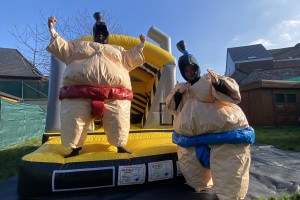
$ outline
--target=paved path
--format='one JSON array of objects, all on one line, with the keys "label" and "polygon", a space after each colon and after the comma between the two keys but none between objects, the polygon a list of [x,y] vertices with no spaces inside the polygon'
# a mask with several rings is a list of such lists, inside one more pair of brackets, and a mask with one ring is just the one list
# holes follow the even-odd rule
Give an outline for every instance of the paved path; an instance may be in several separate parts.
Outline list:
[{"label": "paved path", "polygon": [[[285,193],[292,193],[296,191],[300,191],[300,153],[280,150],[273,147],[274,146],[259,144],[254,144],[252,147],[252,160],[250,172],[250,185],[247,197],[247,200],[251,200],[258,196],[263,197],[278,195]],[[114,193],[102,192],[72,196],[62,196],[47,198],[42,198],[45,200],[90,200],[98,199],[105,200],[138,200],[142,199],[147,200],[183,200],[217,200],[216,195],[210,193],[202,194],[193,192],[189,187],[181,183],[173,183],[175,184],[160,185],[131,190],[114,191]],[[0,194],[1,200],[18,200],[17,191],[17,177],[13,177],[0,186]]]}]

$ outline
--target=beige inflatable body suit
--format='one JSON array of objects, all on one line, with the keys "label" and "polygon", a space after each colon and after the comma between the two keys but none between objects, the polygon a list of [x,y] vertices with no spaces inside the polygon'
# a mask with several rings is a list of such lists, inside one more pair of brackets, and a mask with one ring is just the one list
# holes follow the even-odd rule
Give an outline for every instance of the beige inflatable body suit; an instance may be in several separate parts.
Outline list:
[{"label": "beige inflatable body suit", "polygon": [[[196,60],[192,55],[187,53],[184,41],[180,41],[177,45],[178,49],[185,54],[179,58],[178,64],[182,75],[188,83],[178,83],[167,97],[166,101],[168,109],[175,117],[173,123],[175,132],[184,137],[190,137],[234,131],[238,130],[242,130],[249,127],[247,120],[242,110],[237,105],[241,100],[238,86],[234,80],[228,77],[225,77],[210,70],[200,78],[200,69]],[[225,143],[221,144],[208,145],[210,152],[210,168],[204,167],[199,161],[196,156],[195,147],[184,147],[177,145],[177,150],[180,168],[188,184],[197,191],[203,191],[213,187],[217,195],[220,200],[227,200],[244,199],[247,193],[249,181],[249,170],[251,158],[250,155],[250,143],[232,144]]]},{"label": "beige inflatable body suit", "polygon": [[[115,97],[107,98],[102,101],[102,109],[103,113],[102,120],[104,129],[109,143],[117,147],[120,153],[129,152],[124,148],[127,142],[130,125],[130,110],[132,94],[129,72],[135,68],[142,65],[145,61],[142,51],[143,50],[145,38],[141,36],[141,44],[130,50],[126,50],[122,47],[114,45],[105,44],[108,37],[108,32],[104,22],[100,21],[98,29],[95,23],[94,30],[94,37],[96,42],[75,40],[67,42],[55,32],[53,26],[56,22],[55,18],[49,17],[49,29],[52,34],[52,38],[47,50],[67,65],[63,75],[63,88],[67,90],[71,88],[75,93],[79,92],[76,86],[80,86],[86,88],[100,89],[100,94],[105,90],[120,96],[119,92],[121,91],[121,96],[125,94],[126,98],[121,98]],[[92,108],[91,104],[93,99],[84,97],[80,98],[80,94],[73,98],[68,98],[68,95],[61,100],[61,131],[62,145],[73,149],[72,153],[66,157],[77,155],[83,146],[92,118]],[[91,94],[84,94],[88,96]]]}]

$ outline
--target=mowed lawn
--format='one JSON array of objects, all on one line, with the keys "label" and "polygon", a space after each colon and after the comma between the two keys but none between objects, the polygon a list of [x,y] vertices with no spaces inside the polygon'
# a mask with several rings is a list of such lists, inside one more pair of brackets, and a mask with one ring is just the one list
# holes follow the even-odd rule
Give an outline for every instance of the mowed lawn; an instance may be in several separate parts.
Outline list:
[{"label": "mowed lawn", "polygon": [[256,133],[256,142],[273,145],[277,148],[285,150],[300,152],[300,126],[295,126],[291,127],[256,127],[254,128]]}]

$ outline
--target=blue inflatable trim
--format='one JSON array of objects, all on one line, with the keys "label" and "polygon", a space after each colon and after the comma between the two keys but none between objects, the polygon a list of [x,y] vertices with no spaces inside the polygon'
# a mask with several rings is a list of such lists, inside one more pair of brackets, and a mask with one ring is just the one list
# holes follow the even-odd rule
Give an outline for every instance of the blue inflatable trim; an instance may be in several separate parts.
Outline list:
[{"label": "blue inflatable trim", "polygon": [[241,130],[237,130],[233,131],[223,132],[212,134],[204,134],[187,137],[181,135],[175,131],[174,131],[172,135],[172,142],[182,147],[195,147],[196,151],[196,155],[203,167],[209,168],[210,166],[210,150],[208,146],[209,145],[226,144],[224,143],[231,144],[242,144],[244,143],[253,144],[255,140],[255,134],[254,130],[250,125],[249,127]]}]

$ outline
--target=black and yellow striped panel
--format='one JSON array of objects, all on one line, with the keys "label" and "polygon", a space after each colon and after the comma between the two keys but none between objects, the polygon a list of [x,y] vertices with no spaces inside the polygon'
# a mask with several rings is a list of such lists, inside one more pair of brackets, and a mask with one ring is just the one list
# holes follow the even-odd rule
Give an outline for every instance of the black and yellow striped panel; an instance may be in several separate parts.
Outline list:
[{"label": "black and yellow striped panel", "polygon": [[[145,87],[146,91],[145,92],[147,93],[134,93],[134,98],[132,102],[131,109],[131,123],[135,123],[134,124],[142,122],[142,119],[146,119],[148,115],[148,112],[150,108],[156,92],[156,88],[158,83],[158,79],[160,78],[160,69],[156,67],[151,64],[146,62],[144,65],[139,67],[139,71],[140,70],[147,72],[148,76],[154,77],[153,78],[153,79],[148,81],[148,83]],[[132,89],[138,88],[137,86]],[[151,84],[153,85],[148,85]]]},{"label": "black and yellow striped panel", "polygon": [[145,108],[147,104],[149,98],[149,94],[145,93],[144,94],[138,93],[134,93],[134,97],[132,102],[131,103],[131,120],[130,120],[132,124],[140,123],[145,112]]}]

